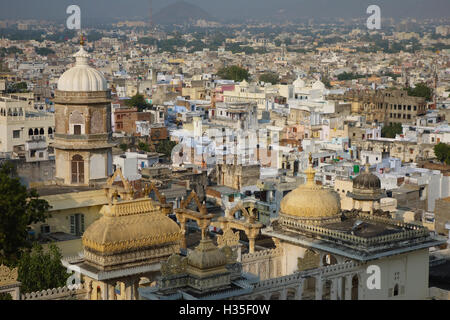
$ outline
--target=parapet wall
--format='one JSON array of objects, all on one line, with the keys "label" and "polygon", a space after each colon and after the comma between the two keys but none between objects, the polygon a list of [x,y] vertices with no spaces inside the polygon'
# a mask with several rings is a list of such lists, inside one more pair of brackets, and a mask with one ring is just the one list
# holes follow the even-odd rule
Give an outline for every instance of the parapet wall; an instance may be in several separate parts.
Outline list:
[{"label": "parapet wall", "polygon": [[86,298],[87,290],[84,284],[80,284],[78,287],[70,288],[66,286],[62,287],[56,288],[35,292],[22,294],[21,296],[21,300],[83,300]]}]

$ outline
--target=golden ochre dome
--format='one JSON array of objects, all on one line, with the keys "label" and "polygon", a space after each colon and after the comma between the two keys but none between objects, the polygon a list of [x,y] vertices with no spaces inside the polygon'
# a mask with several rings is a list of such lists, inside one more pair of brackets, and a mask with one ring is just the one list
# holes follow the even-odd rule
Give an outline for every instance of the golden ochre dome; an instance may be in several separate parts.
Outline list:
[{"label": "golden ochre dome", "polygon": [[182,237],[182,233],[177,223],[162,213],[155,207],[150,199],[141,199],[137,200],[123,201],[110,205],[105,205],[100,212],[104,215],[88,227],[84,234],[82,239],[83,245],[86,250],[93,251],[100,253],[114,253],[121,252],[154,246],[158,246],[179,241]]},{"label": "golden ochre dome", "polygon": [[340,201],[338,195],[334,192],[315,185],[314,181],[315,171],[310,167],[304,172],[307,176],[307,182],[289,193],[282,199],[280,207],[280,213],[286,215],[309,219],[333,217],[340,213]]}]

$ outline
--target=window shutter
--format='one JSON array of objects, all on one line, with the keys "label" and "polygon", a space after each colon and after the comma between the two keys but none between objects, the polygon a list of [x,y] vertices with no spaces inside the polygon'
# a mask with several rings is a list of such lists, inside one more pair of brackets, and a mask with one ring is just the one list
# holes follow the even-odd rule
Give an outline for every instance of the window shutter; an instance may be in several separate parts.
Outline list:
[{"label": "window shutter", "polygon": [[71,234],[75,234],[75,215],[71,215],[70,218],[70,232]]},{"label": "window shutter", "polygon": [[80,214],[80,224],[81,224],[80,228],[80,232],[83,233],[84,233],[85,229],[84,214]]}]

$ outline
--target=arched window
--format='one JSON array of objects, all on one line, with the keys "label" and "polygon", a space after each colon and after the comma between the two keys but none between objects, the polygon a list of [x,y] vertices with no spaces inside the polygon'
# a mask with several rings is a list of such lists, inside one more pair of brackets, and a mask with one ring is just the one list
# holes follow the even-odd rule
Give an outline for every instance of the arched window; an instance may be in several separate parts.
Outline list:
[{"label": "arched window", "polygon": [[97,300],[102,300],[102,294],[100,286],[97,286],[97,291],[96,289],[97,293],[96,291],[97,295],[96,293],[97,296]]},{"label": "arched window", "polygon": [[53,130],[50,126],[48,129],[48,134],[50,134],[48,135],[53,134]]},{"label": "arched window", "polygon": [[331,298],[331,288],[332,284],[331,280],[326,280],[323,286],[322,299],[323,300],[330,300]]},{"label": "arched window", "polygon": [[79,155],[74,155],[71,162],[72,182],[74,184],[79,184],[84,183],[84,162],[83,157]]},{"label": "arched window", "polygon": [[357,275],[355,275],[352,279],[352,285],[351,296],[351,300],[358,300],[358,294],[359,280]]},{"label": "arched window", "polygon": [[33,136],[33,129],[30,128],[28,132],[29,137],[30,136]]},{"label": "arched window", "polygon": [[397,283],[394,287],[393,294],[393,296],[398,296],[399,294],[399,286]]},{"label": "arched window", "polygon": [[280,300],[280,295],[279,293],[275,293],[271,295],[269,300]]},{"label": "arched window", "polygon": [[39,135],[39,131],[36,127],[34,130],[34,135]]},{"label": "arched window", "polygon": [[45,128],[40,128],[40,132],[39,133],[40,135],[44,135],[45,134],[44,129]]},{"label": "arched window", "polygon": [[322,259],[323,266],[325,266],[337,264],[337,260],[333,255],[329,254],[323,256],[323,261]]}]

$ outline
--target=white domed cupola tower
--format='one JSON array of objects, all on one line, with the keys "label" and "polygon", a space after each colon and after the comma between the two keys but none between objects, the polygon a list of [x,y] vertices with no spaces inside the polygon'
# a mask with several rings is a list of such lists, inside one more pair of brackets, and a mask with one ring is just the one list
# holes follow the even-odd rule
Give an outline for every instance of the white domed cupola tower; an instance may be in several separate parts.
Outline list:
[{"label": "white domed cupola tower", "polygon": [[107,81],[102,73],[89,65],[90,56],[83,46],[83,41],[81,41],[81,48],[74,56],[76,60],[75,66],[66,71],[59,79],[54,101],[55,105],[55,142],[53,146],[55,150],[56,179],[58,184],[67,185],[79,185],[83,186],[103,184],[112,172],[112,149],[114,145],[111,140],[112,136],[111,123],[111,94],[107,85]]}]

